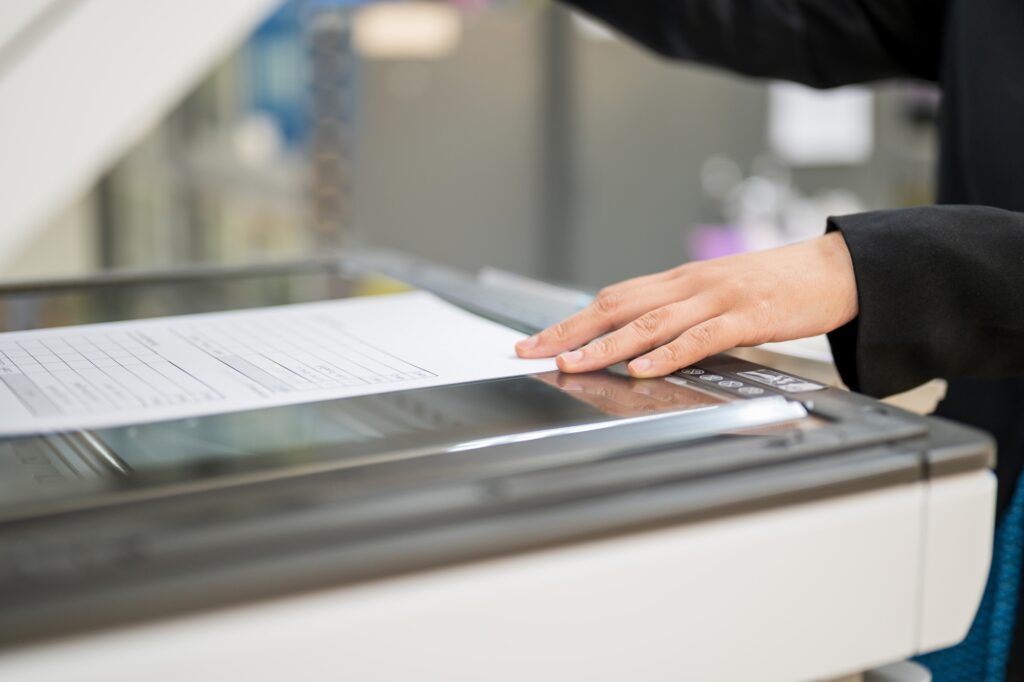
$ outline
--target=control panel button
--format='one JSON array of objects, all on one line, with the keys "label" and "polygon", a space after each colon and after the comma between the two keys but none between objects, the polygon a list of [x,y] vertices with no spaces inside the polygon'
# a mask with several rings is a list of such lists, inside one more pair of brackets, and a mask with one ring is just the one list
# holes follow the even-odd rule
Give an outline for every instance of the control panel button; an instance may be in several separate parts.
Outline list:
[{"label": "control panel button", "polygon": [[760,369],[738,372],[737,375],[751,381],[782,390],[789,393],[797,393],[821,390],[825,388],[824,385],[808,381],[804,379],[766,368],[758,368]]},{"label": "control panel button", "polygon": [[820,390],[823,386],[811,382],[800,381],[780,386],[782,390],[788,393],[797,393]]}]

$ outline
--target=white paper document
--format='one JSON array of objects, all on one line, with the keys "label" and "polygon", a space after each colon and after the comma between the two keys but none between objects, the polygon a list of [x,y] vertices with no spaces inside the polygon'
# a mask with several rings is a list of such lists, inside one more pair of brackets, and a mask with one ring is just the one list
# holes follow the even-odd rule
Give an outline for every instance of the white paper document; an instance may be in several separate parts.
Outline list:
[{"label": "white paper document", "polygon": [[0,436],[126,425],[465,382],[554,370],[554,361],[517,359],[512,345],[523,336],[508,328],[472,315],[425,292],[390,295],[285,306],[0,334]]}]

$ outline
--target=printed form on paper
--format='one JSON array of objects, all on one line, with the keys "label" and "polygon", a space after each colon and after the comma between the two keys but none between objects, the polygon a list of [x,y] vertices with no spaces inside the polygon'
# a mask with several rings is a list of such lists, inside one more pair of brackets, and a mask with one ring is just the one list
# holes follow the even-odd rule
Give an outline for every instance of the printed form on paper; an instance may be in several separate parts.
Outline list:
[{"label": "printed form on paper", "polygon": [[521,375],[555,369],[554,361],[517,359],[513,346],[523,335],[506,327],[473,315],[422,291],[385,296],[348,299],[265,308],[7,333],[0,334],[0,435],[20,435],[50,431],[111,427]]}]

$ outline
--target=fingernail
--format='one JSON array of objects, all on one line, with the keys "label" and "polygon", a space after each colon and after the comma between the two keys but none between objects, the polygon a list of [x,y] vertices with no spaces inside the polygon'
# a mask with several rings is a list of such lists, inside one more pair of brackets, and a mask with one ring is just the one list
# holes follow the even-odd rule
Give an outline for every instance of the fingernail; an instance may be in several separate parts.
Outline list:
[{"label": "fingernail", "polygon": [[582,350],[576,350],[568,352],[562,353],[560,356],[563,362],[570,364],[574,364],[578,362],[583,359],[584,354]]},{"label": "fingernail", "polygon": [[643,373],[651,368],[653,364],[651,360],[647,358],[640,358],[633,361],[629,364],[629,370],[634,373]]},{"label": "fingernail", "polygon": [[535,335],[522,340],[517,343],[517,347],[523,350],[530,350],[538,345],[539,339],[537,335]]}]

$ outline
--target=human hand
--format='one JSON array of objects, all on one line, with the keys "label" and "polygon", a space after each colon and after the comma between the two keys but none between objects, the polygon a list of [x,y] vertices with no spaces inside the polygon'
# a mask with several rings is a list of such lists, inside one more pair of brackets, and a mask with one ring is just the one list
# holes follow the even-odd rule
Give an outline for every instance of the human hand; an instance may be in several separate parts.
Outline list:
[{"label": "human hand", "polygon": [[525,358],[557,356],[557,365],[564,372],[591,371],[633,358],[627,369],[635,378],[664,375],[731,348],[806,337],[828,332],[852,320],[858,313],[857,289],[851,258],[841,233],[835,232],[807,241],[771,250],[691,263],[663,272],[627,280],[603,289],[586,309],[516,345],[518,355]]}]

